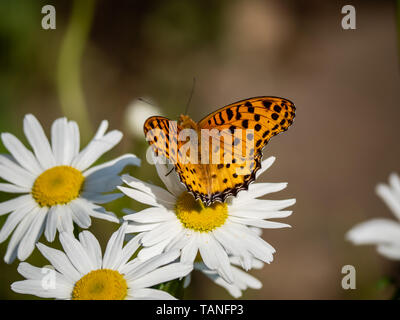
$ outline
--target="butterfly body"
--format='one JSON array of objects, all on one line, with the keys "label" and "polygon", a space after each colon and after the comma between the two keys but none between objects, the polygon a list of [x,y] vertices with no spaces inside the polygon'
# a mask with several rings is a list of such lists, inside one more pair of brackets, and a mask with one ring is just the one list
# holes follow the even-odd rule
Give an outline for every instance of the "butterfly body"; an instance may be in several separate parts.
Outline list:
[{"label": "butterfly body", "polygon": [[[257,97],[239,101],[219,109],[197,123],[186,115],[181,115],[177,123],[163,117],[152,117],[145,121],[144,130],[147,139],[154,149],[157,155],[161,155],[172,161],[181,181],[196,199],[200,199],[205,205],[209,205],[215,201],[225,201],[227,197],[237,195],[239,191],[248,189],[249,184],[255,180],[256,173],[261,167],[262,150],[271,138],[281,132],[286,131],[293,122],[295,115],[295,108],[293,103],[286,99],[275,97]],[[192,150],[197,151],[192,154]]]}]

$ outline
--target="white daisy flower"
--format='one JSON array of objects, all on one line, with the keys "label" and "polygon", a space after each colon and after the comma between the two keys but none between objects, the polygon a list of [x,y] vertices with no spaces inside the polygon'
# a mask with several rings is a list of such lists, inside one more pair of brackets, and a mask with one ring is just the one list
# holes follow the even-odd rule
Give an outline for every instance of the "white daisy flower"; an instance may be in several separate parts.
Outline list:
[{"label": "white daisy flower", "polygon": [[53,286],[45,277],[49,272],[43,272],[43,268],[38,268],[24,262],[20,263],[18,271],[26,280],[15,282],[11,285],[11,289],[18,293],[29,294],[44,298],[83,300],[111,300],[176,299],[165,291],[149,288],[155,285],[185,276],[192,271],[192,266],[183,264],[178,262],[172,263],[179,255],[178,249],[155,257],[145,262],[138,259],[129,260],[139,247],[140,234],[123,246],[126,224],[113,234],[108,243],[103,258],[99,242],[90,231],[84,231],[79,234],[79,241],[72,235],[66,232],[60,233],[60,240],[65,252],[48,247],[40,243],[36,244],[43,255],[52,265],[55,278]]},{"label": "white daisy flower", "polygon": [[[145,259],[172,249],[181,249],[181,262],[188,264],[193,264],[199,251],[202,260],[209,269],[214,270],[227,282],[232,283],[234,279],[230,261],[228,255],[237,256],[243,268],[248,271],[252,265],[253,257],[269,264],[273,259],[274,248],[260,237],[249,227],[270,228],[277,228],[290,227],[286,224],[264,220],[266,219],[287,217],[293,212],[280,210],[295,204],[295,199],[283,200],[262,200],[257,198],[286,188],[287,183],[254,183],[250,185],[248,191],[241,191],[236,198],[231,198],[225,203],[217,202],[208,207],[204,207],[201,202],[195,201],[192,195],[188,193],[174,171],[168,175],[169,170],[165,165],[156,164],[158,175],[169,191],[126,175],[121,178],[129,187],[119,187],[120,190],[128,196],[151,207],[137,213],[127,210],[124,219],[130,222],[126,231],[130,233],[144,232],[141,242],[144,248],[139,253],[139,259]],[[275,159],[271,157],[262,162],[262,167],[257,173],[257,177],[271,166]]]},{"label": "white daisy flower", "polygon": [[[222,287],[229,292],[229,294],[235,298],[239,298],[242,296],[242,292],[249,288],[254,289],[259,289],[262,287],[262,283],[256,278],[251,275],[247,272],[243,271],[239,266],[241,265],[240,260],[236,257],[230,257],[230,259],[233,277],[233,282],[231,283],[226,282],[216,271],[208,269],[206,265],[202,262],[194,262],[194,270],[200,271],[210,279],[216,284]],[[257,269],[261,269],[264,264],[260,261],[256,259],[253,259],[251,268]],[[184,287],[186,288],[190,285],[192,273],[185,277]]]},{"label": "white daisy flower", "polygon": [[122,133],[116,130],[106,133],[108,122],[103,121],[91,142],[81,151],[79,129],[76,122],[61,118],[54,122],[51,129],[51,145],[38,121],[33,115],[27,114],[24,119],[24,132],[34,152],[29,151],[14,135],[7,133],[2,133],[1,138],[5,147],[10,151],[11,155],[0,155],[0,177],[10,183],[0,183],[0,191],[23,194],[16,198],[0,203],[0,215],[10,213],[0,232],[0,242],[4,242],[13,231],[4,260],[8,263],[12,262],[17,256],[19,260],[25,260],[32,252],[37,241],[44,231],[47,240],[53,242],[57,231],[73,232],[73,221],[81,228],[88,228],[91,224],[91,217],[103,219],[119,223],[118,218],[98,205],[113,201],[123,195],[119,193],[107,193],[115,190],[122,180],[118,175],[126,165],[140,165],[140,161],[135,155],[127,154],[108,162],[89,168],[97,160],[106,152],[115,146],[122,139]]},{"label": "white daisy flower", "polygon": [[389,178],[389,185],[383,184],[379,184],[376,188],[376,192],[391,210],[397,219],[397,221],[383,218],[376,218],[359,224],[352,228],[346,235],[347,239],[357,245],[364,244],[373,244],[377,246],[377,251],[379,253],[387,258],[395,260],[400,260],[400,223],[398,220],[400,220],[400,179],[398,175],[394,173],[392,173]]}]

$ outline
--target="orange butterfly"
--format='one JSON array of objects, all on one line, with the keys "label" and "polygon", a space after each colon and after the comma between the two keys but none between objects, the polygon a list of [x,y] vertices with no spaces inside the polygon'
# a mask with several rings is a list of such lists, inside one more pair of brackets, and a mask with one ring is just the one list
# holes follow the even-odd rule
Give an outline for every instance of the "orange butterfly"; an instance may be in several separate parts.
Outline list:
[{"label": "orange butterfly", "polygon": [[207,206],[216,201],[224,202],[228,196],[236,196],[239,191],[248,189],[249,184],[255,180],[256,173],[261,167],[262,150],[267,144],[271,137],[287,130],[293,122],[295,115],[295,105],[290,101],[284,98],[264,96],[242,100],[221,108],[207,116],[197,123],[186,115],[180,115],[178,122],[172,121],[164,117],[155,116],[147,119],[144,125],[144,132],[147,140],[153,148],[156,155],[165,157],[174,163],[176,171],[188,190],[196,199],[200,199]]}]

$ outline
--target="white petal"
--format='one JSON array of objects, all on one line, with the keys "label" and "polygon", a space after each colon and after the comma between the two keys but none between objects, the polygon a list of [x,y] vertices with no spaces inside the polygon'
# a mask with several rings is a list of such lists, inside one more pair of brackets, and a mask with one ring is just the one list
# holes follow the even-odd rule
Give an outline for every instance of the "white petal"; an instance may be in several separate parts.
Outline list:
[{"label": "white petal", "polygon": [[156,244],[167,239],[170,239],[174,237],[179,234],[182,229],[180,222],[176,220],[172,220],[164,223],[161,223],[159,226],[145,234],[143,237],[142,242],[144,246],[151,246]]},{"label": "white petal", "polygon": [[118,144],[122,137],[122,132],[115,130],[110,132],[104,135],[104,121],[100,127],[98,131],[93,139],[75,158],[72,163],[72,166],[82,171],[86,170],[90,166],[105,153],[111,149],[117,144]]},{"label": "white petal", "polygon": [[44,132],[42,127],[36,118],[33,115],[29,114],[24,117],[24,131],[27,138],[33,149],[37,159],[43,168],[47,169],[56,165],[56,162],[49,143],[47,138]]},{"label": "white petal", "polygon": [[179,234],[174,237],[173,239],[167,241],[169,241],[169,242],[167,246],[165,247],[165,251],[173,250],[176,249],[180,250],[185,247],[190,239],[194,237],[196,240],[198,236],[198,232],[194,231],[190,229],[184,229],[183,227]]},{"label": "white petal", "polygon": [[384,245],[380,245],[376,248],[379,253],[387,258],[394,260],[400,260],[400,245],[395,246],[391,245],[387,245],[383,244]]},{"label": "white petal", "polygon": [[123,247],[121,256],[120,258],[118,270],[122,273],[126,274],[126,270],[125,267],[128,260],[132,258],[133,255],[137,250],[140,246],[140,241],[142,237],[142,234],[139,234],[131,239],[127,244]]},{"label": "white petal", "polygon": [[262,161],[261,165],[261,169],[256,173],[256,179],[267,170],[270,168],[275,161],[276,159],[276,158],[272,156]]},{"label": "white petal", "polygon": [[103,163],[100,165],[92,167],[84,172],[84,177],[85,176],[87,180],[92,181],[99,179],[104,176],[111,175],[109,176],[117,175],[128,165],[136,166],[140,166],[141,161],[136,155],[130,154],[125,154],[113,160]]},{"label": "white petal", "polygon": [[135,288],[136,289],[149,287],[178,278],[183,277],[190,273],[194,267],[191,265],[186,265],[179,263],[173,263],[166,266],[157,269],[146,274],[139,278],[129,282],[131,289]]},{"label": "white petal", "polygon": [[233,217],[228,218],[233,222],[234,222],[250,226],[256,226],[254,227],[273,229],[279,228],[292,227],[289,225],[284,223],[255,219],[236,217],[231,216]]},{"label": "white petal", "polygon": [[227,228],[219,228],[215,230],[214,229],[213,234],[215,237],[227,251],[230,254],[236,255],[236,256],[240,257],[240,264],[248,271],[252,266],[252,257],[243,242],[237,237],[235,233],[228,232]]},{"label": "white petal", "polygon": [[266,211],[276,211],[284,209],[295,204],[296,203],[296,199],[279,200],[266,200],[254,199],[250,199],[250,200],[242,202],[237,202],[230,208],[232,208],[236,211],[241,210],[247,210],[245,211],[253,210],[257,211],[261,208]]},{"label": "white petal", "polygon": [[66,232],[72,234],[74,229],[72,217],[72,212],[68,204],[66,205],[60,205],[58,206],[59,216],[58,224],[57,229],[58,227],[59,232]]},{"label": "white petal", "polygon": [[185,264],[189,264],[187,265],[193,264],[199,250],[196,239],[197,237],[194,236],[189,239],[187,244],[182,248],[181,257],[180,261]]},{"label": "white petal", "polygon": [[4,261],[7,263],[11,263],[17,256],[17,252],[19,243],[26,233],[26,232],[29,228],[35,217],[35,216],[39,210],[39,208],[34,208],[31,212],[25,215],[25,216],[19,224],[13,234],[9,242],[6,253],[4,257]]},{"label": "white petal", "polygon": [[85,250],[79,241],[70,234],[66,232],[60,232],[60,241],[63,247],[63,248],[69,259],[77,270],[82,274],[86,274],[90,272],[90,271],[94,269],[92,262],[87,255]]},{"label": "white petal", "polygon": [[273,259],[273,253],[275,252],[274,248],[258,236],[251,230],[247,227],[236,223],[228,222],[224,225],[231,234],[235,234],[236,238],[241,241],[243,245],[254,257],[267,263],[270,263]]},{"label": "white petal", "polygon": [[12,184],[4,183],[0,183],[0,190],[1,192],[14,193],[28,193],[32,190],[31,189],[27,187],[23,187]]},{"label": "white petal", "polygon": [[[18,267],[18,272],[24,277],[29,280],[43,280],[46,276],[47,275],[50,268],[46,266],[41,268],[35,267],[25,262],[21,262]],[[55,272],[55,276],[56,286],[60,284],[63,285],[71,287],[71,291],[72,291],[73,283],[68,281],[64,276],[52,268],[50,269]]]},{"label": "white petal", "polygon": [[376,188],[376,193],[381,197],[397,218],[398,219],[400,220],[400,195],[396,195],[398,194],[388,186],[384,184],[379,184]]},{"label": "white petal", "polygon": [[84,231],[79,234],[79,239],[81,243],[92,263],[94,269],[100,269],[102,266],[102,254],[100,245],[98,241],[92,233],[88,231]]},{"label": "white petal", "polygon": [[155,164],[157,172],[160,178],[169,191],[176,197],[179,197],[182,193],[186,191],[186,190],[185,186],[181,183],[179,178],[175,170],[174,169],[171,173],[171,168],[169,168],[165,165],[157,163]]},{"label": "white petal", "polygon": [[6,201],[0,203],[0,215],[3,215],[27,205],[31,204],[32,203],[32,199],[31,195],[27,194],[29,195],[23,195],[13,199]]},{"label": "white petal", "polygon": [[75,147],[74,142],[71,138],[71,132],[66,118],[59,118],[53,122],[51,129],[52,148],[57,165],[70,165],[72,160],[74,156],[74,151]]},{"label": "white petal", "polygon": [[248,273],[235,267],[232,267],[234,273],[235,281],[239,283],[243,283],[243,285],[241,285],[242,290],[244,290],[248,288],[256,289],[260,289],[262,287],[262,283],[257,279]]},{"label": "white petal", "polygon": [[159,203],[158,203],[156,198],[154,196],[150,195],[147,193],[134,189],[121,186],[117,188],[121,191],[127,196],[139,202],[152,206],[159,207],[163,205]]},{"label": "white petal", "polygon": [[159,242],[155,245],[153,245],[149,247],[144,247],[140,250],[138,254],[138,258],[143,261],[144,261],[159,255],[165,250],[166,246],[170,243],[171,240],[172,239],[168,238],[164,240]]},{"label": "white petal", "polygon": [[72,160],[79,154],[80,148],[80,135],[79,128],[76,122],[74,121],[69,121],[68,125],[70,134],[70,139],[72,143],[73,148],[72,149]]},{"label": "white petal", "polygon": [[162,188],[159,187],[148,183],[146,183],[128,175],[123,175],[122,180],[131,187],[135,189],[139,190],[155,198],[159,203],[167,205],[174,206],[176,202],[176,198],[170,193]]},{"label": "white petal", "polygon": [[29,257],[33,251],[37,242],[42,234],[44,227],[44,222],[49,208],[43,207],[37,212],[35,217],[26,233],[22,239],[19,245],[18,250],[18,260],[22,261]]},{"label": "white petal", "polygon": [[78,271],[72,264],[70,260],[65,253],[59,250],[54,249],[42,244],[43,243],[38,243],[37,246],[39,250],[46,259],[50,262],[52,266],[73,283],[74,283],[80,279],[82,275]]},{"label": "white petal", "polygon": [[0,155],[0,176],[1,178],[18,186],[27,188],[31,189],[35,180],[35,176],[30,172],[24,169],[15,163],[15,162],[4,155]]},{"label": "white petal", "polygon": [[170,294],[162,290],[153,289],[149,288],[143,288],[141,289],[137,289],[135,290],[133,289],[129,291],[129,295],[134,299],[141,300],[175,300],[177,299]]},{"label": "white petal", "polygon": [[176,219],[176,217],[174,213],[163,208],[154,207],[152,208],[148,208],[136,213],[129,214],[124,216],[123,219],[128,221],[132,221],[140,223],[151,223],[167,221],[172,219]]},{"label": "white petal", "polygon": [[354,227],[346,234],[346,238],[352,242],[357,245],[364,244],[378,244],[382,243],[400,245],[400,225],[398,222],[387,219],[373,219],[359,224]]},{"label": "white petal", "polygon": [[230,283],[233,282],[233,276],[228,256],[225,250],[221,246],[215,239],[212,235],[200,234],[201,236],[200,238],[199,249],[201,256],[204,262],[210,269],[217,270],[220,275],[224,278],[224,280]]},{"label": "white petal", "polygon": [[124,194],[118,193],[103,194],[95,193],[84,192],[81,194],[81,198],[83,198],[95,204],[103,204],[111,202],[124,196],[122,195]]},{"label": "white petal", "polygon": [[241,192],[239,193],[238,197],[234,198],[232,201],[233,204],[238,204],[239,206],[241,202],[246,202],[246,201],[260,197],[270,193],[281,191],[287,187],[287,183],[254,183],[249,185],[249,189],[247,191]]},{"label": "white petal", "polygon": [[161,224],[159,223],[151,223],[146,224],[131,222],[129,222],[126,232],[129,233],[135,233],[147,231],[152,230]]},{"label": "white petal", "polygon": [[72,212],[72,217],[74,222],[75,221],[76,222],[78,226],[85,229],[90,227],[91,225],[91,220],[90,216],[91,210],[80,201],[76,200],[69,202],[69,206]]},{"label": "white petal", "polygon": [[2,227],[0,233],[0,243],[6,240],[11,233],[24,217],[37,207],[36,203],[30,203],[32,204],[25,205],[15,210],[8,216],[6,221]]},{"label": "white petal", "polygon": [[108,242],[105,252],[103,260],[103,268],[108,269],[116,269],[119,267],[119,263],[121,259],[122,253],[123,242],[125,237],[126,224],[123,224],[117,231],[113,233],[113,234]]},{"label": "white petal", "polygon": [[129,281],[141,278],[141,277],[163,265],[165,265],[177,259],[180,253],[180,250],[171,250],[170,252],[164,253],[139,264],[134,268],[130,268],[126,273],[126,277]]},{"label": "white petal", "polygon": [[38,176],[43,170],[37,161],[32,152],[27,149],[14,135],[7,133],[3,133],[1,136],[4,146],[9,150],[13,157],[23,168],[32,173]]},{"label": "white petal", "polygon": [[292,213],[292,211],[277,211],[257,210],[235,209],[231,209],[233,210],[229,210],[229,215],[232,216],[244,218],[259,219],[265,219],[284,218],[290,216]]},{"label": "white petal", "polygon": [[61,283],[57,283],[54,289],[44,289],[42,284],[42,280],[25,280],[23,281],[14,282],[11,286],[11,289],[17,293],[28,294],[34,295],[43,298],[69,299],[70,298],[73,287],[69,285],[66,285]]},{"label": "white petal", "polygon": [[27,279],[34,280],[38,280],[43,278],[42,268],[35,267],[26,262],[22,262],[18,265],[18,269],[17,269],[20,274]]},{"label": "white petal", "polygon": [[79,201],[81,206],[85,206],[91,211],[87,211],[92,217],[116,223],[118,223],[121,221],[115,215],[114,213],[106,211],[104,208],[91,203],[85,199],[79,198],[74,201]]},{"label": "white petal", "polygon": [[389,177],[389,182],[391,186],[392,187],[394,192],[400,197],[400,177],[395,173],[391,173],[391,175]]},{"label": "white petal", "polygon": [[59,219],[61,219],[60,214],[59,206],[54,206],[49,209],[49,211],[47,217],[45,232],[45,236],[47,240],[47,241],[52,242],[54,241],[58,224]]}]

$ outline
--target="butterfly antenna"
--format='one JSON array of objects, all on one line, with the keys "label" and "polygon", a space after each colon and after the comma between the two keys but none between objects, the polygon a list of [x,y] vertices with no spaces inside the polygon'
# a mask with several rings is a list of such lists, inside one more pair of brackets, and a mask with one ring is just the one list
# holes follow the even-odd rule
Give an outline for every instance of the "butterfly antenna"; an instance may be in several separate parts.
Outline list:
[{"label": "butterfly antenna", "polygon": [[172,168],[166,175],[165,173],[165,177],[166,177],[173,172],[174,168],[173,166]]},{"label": "butterfly antenna", "polygon": [[140,97],[136,99],[142,102],[146,103],[152,106],[154,106],[154,104],[149,102],[149,101],[146,100],[141,97]]},{"label": "butterfly antenna", "polygon": [[187,103],[185,110],[185,113],[184,114],[186,115],[188,111],[190,104],[193,95],[196,82],[196,78],[194,76],[193,81],[192,87],[188,102]]}]

